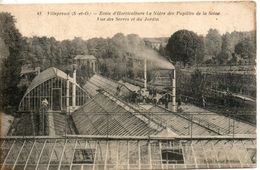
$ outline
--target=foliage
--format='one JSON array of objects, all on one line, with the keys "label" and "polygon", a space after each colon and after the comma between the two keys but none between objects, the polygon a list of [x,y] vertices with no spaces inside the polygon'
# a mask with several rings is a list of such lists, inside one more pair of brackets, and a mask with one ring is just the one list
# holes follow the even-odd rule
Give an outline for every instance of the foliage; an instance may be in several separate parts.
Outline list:
[{"label": "foliage", "polygon": [[185,30],[181,30],[176,32],[172,35],[168,41],[166,48],[169,52],[171,59],[176,62],[178,61],[183,62],[184,66],[188,63],[192,64],[196,64],[203,60],[204,52],[204,45],[202,37],[200,37],[195,33],[191,31]]},{"label": "foliage", "polygon": [[205,89],[205,83],[203,75],[199,70],[195,70],[195,71],[191,76],[191,81],[190,88],[191,86],[191,91],[194,96],[195,97],[199,98],[202,97],[203,93]]},{"label": "foliage", "polygon": [[6,58],[2,58],[1,64],[0,77],[0,109],[7,112],[10,112],[16,108],[21,98],[21,91],[18,87],[17,85],[19,84],[20,80],[20,73],[22,64],[23,50],[22,43],[23,45],[24,41],[21,36],[21,35],[15,26],[15,21],[12,15],[8,13],[0,13],[0,36],[2,40],[3,40],[6,47],[8,48],[9,54]]},{"label": "foliage", "polygon": [[222,49],[221,54],[217,57],[218,61],[218,63],[224,64],[228,63],[229,64],[236,65],[238,59],[235,60],[234,57],[235,54],[238,54],[242,60],[249,60],[249,62],[250,62],[255,59],[255,36],[254,32],[237,32],[235,31],[231,33],[227,33],[222,36]]},{"label": "foliage", "polygon": [[[238,32],[236,31],[229,33],[228,32],[222,35],[219,34],[218,30],[214,29],[210,29],[205,37],[199,36],[199,37],[194,33],[192,31],[182,30],[175,32],[170,38],[166,47],[166,48],[160,47],[159,51],[162,56],[169,55],[173,61],[177,62],[181,62],[185,64],[189,63],[190,65],[199,64],[222,65],[236,65],[240,63],[248,63],[252,64],[256,57],[255,42],[255,34],[253,31],[249,32]],[[203,39],[204,43],[199,40]]]},{"label": "foliage", "polygon": [[231,52],[228,50],[224,51],[222,51],[218,54],[217,59],[217,64],[222,65],[227,64],[228,60],[230,60],[232,56]]},{"label": "foliage", "polygon": [[222,42],[222,38],[218,31],[219,30],[213,29],[209,29],[209,30],[205,38],[205,53],[209,55],[217,56],[221,51]]},{"label": "foliage", "polygon": [[117,33],[111,38],[104,39],[102,38],[96,39],[98,38],[88,40],[87,42],[88,46],[88,49],[90,53],[98,58],[101,74],[115,79],[119,79],[125,76],[136,75],[137,75],[138,70],[134,70],[129,68],[127,68],[127,63],[134,58],[135,59],[143,60],[142,56],[142,52],[145,47],[145,44],[142,38],[135,34],[130,34],[125,36],[125,35],[121,33]]},{"label": "foliage", "polygon": [[248,58],[251,62],[252,60],[253,59],[254,59],[256,48],[255,50],[255,46],[253,42],[253,41],[248,38],[245,39],[236,44],[235,49],[235,53],[240,55],[241,57],[245,59]]},{"label": "foliage", "polygon": [[73,64],[73,59],[76,55],[81,54],[86,54],[88,53],[87,46],[86,42],[82,39],[77,37],[70,41],[68,40],[58,41],[53,37],[47,38],[49,37],[43,36],[45,37],[38,37],[26,38],[28,51],[26,56],[25,61],[32,65],[32,67],[41,67],[42,70],[54,66],[64,70],[69,65]]},{"label": "foliage", "polygon": [[[143,59],[147,56],[151,59],[153,55],[157,57],[159,55],[153,50],[148,48],[145,44],[143,39],[135,34],[125,35],[119,32],[110,38],[94,38],[87,40],[77,37],[71,40],[58,41],[53,37],[22,37],[15,25],[15,19],[8,13],[0,12],[0,19],[0,104],[1,110],[7,110],[7,108],[17,107],[24,89],[19,87],[21,66],[26,64],[31,65],[32,68],[41,67],[41,70],[54,66],[64,71],[69,70],[68,74],[72,72],[72,66],[76,55],[83,54],[87,54],[94,55],[98,61],[98,67],[99,73],[111,78],[118,79],[124,77],[135,78],[143,76]],[[210,29],[205,37],[197,35],[196,33],[186,30],[180,30],[172,34],[168,41],[166,47],[161,44],[158,51],[162,56],[175,62],[181,62],[185,65],[206,64],[216,65],[217,64],[238,64],[244,63],[240,60],[248,60],[252,64],[256,56],[255,51],[255,32],[238,32],[226,33],[222,35],[215,29]],[[203,77],[197,70],[192,77],[192,90],[196,96],[202,96],[203,90]],[[93,74],[92,70],[87,67],[81,67],[78,71],[78,77],[82,77],[79,83],[83,85],[86,80]],[[206,56],[204,62],[204,55],[212,56],[212,58]]]}]

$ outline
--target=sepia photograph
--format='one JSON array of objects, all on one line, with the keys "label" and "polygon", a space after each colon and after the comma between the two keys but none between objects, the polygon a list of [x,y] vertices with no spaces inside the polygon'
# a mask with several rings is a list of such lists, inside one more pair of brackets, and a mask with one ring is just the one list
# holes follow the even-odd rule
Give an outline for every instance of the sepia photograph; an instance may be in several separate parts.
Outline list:
[{"label": "sepia photograph", "polygon": [[224,1],[220,2],[163,2],[121,3],[49,4],[0,4],[0,170],[93,170],[202,169],[257,168],[257,155],[256,70],[256,3],[252,1]]}]

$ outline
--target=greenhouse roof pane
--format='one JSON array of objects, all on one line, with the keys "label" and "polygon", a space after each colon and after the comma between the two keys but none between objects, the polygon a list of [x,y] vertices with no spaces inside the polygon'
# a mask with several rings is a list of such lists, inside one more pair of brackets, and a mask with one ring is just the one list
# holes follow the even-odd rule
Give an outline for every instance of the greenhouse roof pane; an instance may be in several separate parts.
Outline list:
[{"label": "greenhouse roof pane", "polygon": [[[1,154],[1,166],[17,168],[21,167],[32,168],[43,168],[48,169],[56,168],[60,169],[68,167],[88,167],[125,168],[134,168],[138,169],[149,168],[161,169],[168,168],[252,168],[256,167],[256,152],[255,139],[195,139],[157,140],[153,139],[149,140],[141,139],[127,139],[119,140],[115,139],[109,140],[84,137],[62,138],[36,138],[13,138],[9,139],[3,137],[0,141],[6,143],[0,147],[5,154]],[[230,143],[230,146],[223,145],[222,142]],[[203,146],[204,142],[208,144]]]}]

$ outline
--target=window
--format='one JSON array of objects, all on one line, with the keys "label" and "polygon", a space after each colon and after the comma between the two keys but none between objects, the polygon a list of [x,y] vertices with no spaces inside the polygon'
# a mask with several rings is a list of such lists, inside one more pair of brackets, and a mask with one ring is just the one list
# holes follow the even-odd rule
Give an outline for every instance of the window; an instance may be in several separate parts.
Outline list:
[{"label": "window", "polygon": [[162,149],[161,153],[162,155],[162,160],[164,164],[184,164],[183,153],[182,154],[182,149]]},{"label": "window", "polygon": [[73,163],[80,164],[92,164],[94,163],[95,149],[76,149],[74,154]]}]

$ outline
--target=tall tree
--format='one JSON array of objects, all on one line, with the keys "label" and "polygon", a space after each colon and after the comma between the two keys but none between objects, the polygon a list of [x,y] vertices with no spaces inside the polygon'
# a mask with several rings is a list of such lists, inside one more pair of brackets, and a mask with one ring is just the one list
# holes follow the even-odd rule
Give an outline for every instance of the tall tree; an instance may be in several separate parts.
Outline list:
[{"label": "tall tree", "polygon": [[2,12],[1,14],[0,12],[0,36],[4,41],[5,45],[8,47],[9,51],[9,56],[2,61],[1,66],[1,72],[0,77],[1,75],[0,81],[1,79],[0,89],[1,97],[0,95],[1,105],[1,110],[8,111],[13,111],[8,109],[13,109],[15,110],[19,103],[21,98],[21,91],[17,86],[20,81],[20,74],[22,62],[22,44],[25,43],[22,39],[21,35],[17,29],[16,29],[14,17],[9,13]]},{"label": "tall tree", "polygon": [[251,63],[254,58],[255,60],[255,48],[254,41],[248,38],[245,39],[241,41],[237,44],[235,46],[235,53],[240,55],[243,58],[249,59],[249,60]]},{"label": "tall tree", "polygon": [[226,64],[232,57],[232,46],[233,48],[232,41],[232,37],[230,33],[227,33],[222,36],[222,41],[221,52],[218,54],[216,60],[217,58],[217,64]]},{"label": "tall tree", "polygon": [[168,41],[166,48],[169,52],[169,54],[172,60],[176,62],[178,61],[183,62],[184,66],[188,63],[193,64],[197,64],[203,60],[204,54],[204,45],[202,37],[200,37],[195,33],[191,31],[185,30],[179,30],[172,35]]},{"label": "tall tree", "polygon": [[214,55],[215,57],[221,52],[222,42],[222,38],[218,31],[219,30],[214,29],[210,29],[207,34],[205,38],[205,53],[209,55]]}]

